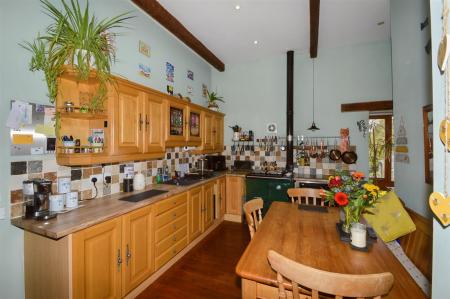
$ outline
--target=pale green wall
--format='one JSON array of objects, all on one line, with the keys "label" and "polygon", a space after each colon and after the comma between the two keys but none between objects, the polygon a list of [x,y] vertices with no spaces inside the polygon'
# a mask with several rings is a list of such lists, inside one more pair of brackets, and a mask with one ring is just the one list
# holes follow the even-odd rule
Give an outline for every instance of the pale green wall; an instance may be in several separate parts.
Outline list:
[{"label": "pale green wall", "polygon": [[[175,65],[175,93],[179,92],[186,95],[187,86],[191,85],[194,89],[193,101],[200,104],[206,104],[201,96],[201,88],[202,82],[210,86],[211,67],[172,35],[142,12],[128,0],[96,0],[90,2],[98,17],[102,18],[115,15],[125,11],[130,11],[137,17],[129,22],[130,30],[124,30],[124,35],[117,37],[117,63],[113,68],[114,72],[131,80],[165,92],[166,88],[165,73],[165,62],[168,61]],[[47,103],[45,84],[42,80],[42,74],[28,72],[29,53],[16,45],[24,40],[30,40],[48,25],[49,19],[41,11],[39,1],[33,0],[0,0],[0,122],[2,146],[0,146],[0,177],[5,178],[0,180],[0,207],[9,207],[9,197],[8,179],[10,170],[9,139],[9,131],[4,125],[7,116],[10,99],[17,99],[43,103]],[[16,299],[24,297],[23,280],[23,252],[22,231],[11,226],[9,220],[0,220],[0,254],[2,258],[0,264],[0,298]],[[137,65],[142,62],[146,63],[152,67],[152,79],[146,79],[139,76]],[[147,58],[138,52],[138,43],[140,39],[151,45],[152,51],[152,58]],[[186,78],[187,68],[194,72],[194,82]]]},{"label": "pale green wall", "polygon": [[[351,132],[351,142],[357,145],[359,158],[358,163],[358,168],[367,172],[368,167],[367,148],[367,141],[358,130],[356,122],[361,119],[368,119],[368,113],[340,113],[340,107],[342,103],[392,99],[391,63],[390,42],[378,42],[328,49],[319,49],[319,55],[315,62],[316,78],[316,123],[322,130],[312,133],[306,130],[310,126],[312,119],[312,63],[308,53],[296,53],[294,71],[294,131],[296,135],[329,136],[339,135],[339,129],[349,127]],[[212,87],[225,97],[226,103],[222,105],[222,110],[227,114],[225,134],[225,144],[230,143],[231,137],[231,130],[227,126],[237,124],[247,129],[253,129],[258,137],[266,134],[265,127],[268,122],[274,122],[278,124],[278,134],[282,136],[286,135],[286,54],[281,54],[245,64],[229,65],[224,73],[212,71]]]},{"label": "pale green wall", "polygon": [[[433,226],[433,268],[432,299],[446,299],[450,298],[450,287],[448,270],[450,269],[450,260],[449,256],[450,250],[450,227],[444,228],[434,219]],[[445,77],[440,75],[436,64],[438,47],[442,32],[441,28],[442,0],[431,0],[430,5],[432,41],[432,64],[433,104],[434,132],[434,136],[438,136],[439,128],[439,122],[445,118],[445,96],[444,92],[445,88]],[[434,181],[433,190],[444,193],[445,178],[444,173],[445,166],[450,172],[450,167],[445,165],[444,160],[445,156],[443,146],[439,138],[434,138]],[[450,179],[447,177],[447,184],[450,185]]]},{"label": "pale green wall", "polygon": [[431,56],[426,54],[424,48],[430,37],[430,25],[421,32],[420,25],[429,14],[429,3],[424,0],[391,0],[391,27],[392,49],[393,89],[394,99],[395,133],[398,129],[402,116],[406,126],[409,150],[410,163],[395,163],[395,189],[397,193],[406,203],[408,207],[425,216],[430,216],[427,201],[428,196],[431,192],[431,185],[424,183],[424,155],[422,107],[432,103],[431,76]]}]

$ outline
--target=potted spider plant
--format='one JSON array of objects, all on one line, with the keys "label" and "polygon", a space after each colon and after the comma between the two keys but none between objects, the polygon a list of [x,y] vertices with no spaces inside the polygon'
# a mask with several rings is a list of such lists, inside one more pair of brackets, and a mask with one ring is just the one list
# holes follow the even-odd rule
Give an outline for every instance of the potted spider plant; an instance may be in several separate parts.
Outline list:
[{"label": "potted spider plant", "polygon": [[92,69],[95,69],[95,75],[99,83],[96,91],[90,100],[89,109],[92,113],[103,110],[103,105],[107,92],[107,83],[111,81],[111,66],[115,59],[115,49],[113,43],[115,35],[111,30],[124,27],[125,21],[133,17],[127,12],[114,17],[98,20],[90,9],[88,0],[83,10],[77,0],[72,0],[68,2],[61,0],[61,10],[47,0],[40,0],[44,11],[52,19],[52,23],[47,27],[43,35],[38,34],[37,38],[31,42],[26,42],[20,45],[32,53],[30,64],[30,71],[44,71],[50,102],[54,104],[58,91],[58,78],[65,72],[65,64],[72,68],[77,74],[79,80],[87,80],[91,74]]},{"label": "potted spider plant", "polygon": [[210,93],[207,89],[207,94],[208,108],[214,111],[219,111],[219,107],[217,103],[217,102],[221,101],[220,102],[224,103],[223,97],[219,96],[218,95],[216,92],[212,92]]}]

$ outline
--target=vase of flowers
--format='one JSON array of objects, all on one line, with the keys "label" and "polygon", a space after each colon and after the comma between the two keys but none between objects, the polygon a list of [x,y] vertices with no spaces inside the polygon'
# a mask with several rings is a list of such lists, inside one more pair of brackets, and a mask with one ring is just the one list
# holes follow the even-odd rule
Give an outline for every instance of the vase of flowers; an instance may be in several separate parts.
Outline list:
[{"label": "vase of flowers", "polygon": [[367,210],[365,209],[372,207],[379,197],[383,196],[387,192],[381,191],[378,186],[374,185],[372,181],[364,179],[364,173],[360,172],[338,171],[334,176],[330,176],[328,182],[328,186],[330,190],[325,191],[326,201],[332,205],[336,205],[340,207],[345,217],[345,219],[342,224],[342,230],[348,234],[350,231],[351,224],[359,222],[362,214]]}]

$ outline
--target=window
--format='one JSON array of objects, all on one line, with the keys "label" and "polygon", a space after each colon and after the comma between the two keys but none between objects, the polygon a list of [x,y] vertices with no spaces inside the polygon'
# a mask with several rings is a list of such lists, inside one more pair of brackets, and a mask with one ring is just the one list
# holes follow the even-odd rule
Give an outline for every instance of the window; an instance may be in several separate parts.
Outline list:
[{"label": "window", "polygon": [[369,121],[369,177],[373,179],[376,183],[382,187],[394,187],[393,149],[393,138],[394,134],[393,129],[393,119],[392,115],[371,115]]}]

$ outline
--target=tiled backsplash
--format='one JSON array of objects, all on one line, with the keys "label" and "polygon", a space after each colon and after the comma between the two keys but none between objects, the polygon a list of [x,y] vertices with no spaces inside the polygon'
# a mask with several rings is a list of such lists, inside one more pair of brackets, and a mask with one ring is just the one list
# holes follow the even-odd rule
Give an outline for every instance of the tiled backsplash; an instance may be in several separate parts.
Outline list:
[{"label": "tiled backsplash", "polygon": [[[270,162],[277,162],[277,166],[284,169],[286,165],[286,151],[281,151],[280,146],[275,146],[274,151],[266,151],[262,148],[255,146],[255,151],[246,151],[242,154],[232,155],[232,151],[231,146],[225,146],[225,149],[223,153],[226,157],[227,167],[233,166],[235,160],[246,160],[253,161],[255,168],[261,167],[265,161]],[[336,169],[349,170],[355,170],[356,165],[354,164],[349,165],[341,162],[342,161],[333,161],[328,158],[328,156],[324,158],[319,162],[315,159],[310,158],[310,166],[298,166],[295,158],[297,154],[297,150],[294,150],[294,172],[297,174],[326,175],[333,175]],[[356,147],[352,146],[351,149],[356,151]]]},{"label": "tiled backsplash", "polygon": [[[53,181],[52,191],[57,192],[57,177],[71,177],[72,190],[79,191],[80,199],[88,199],[95,195],[95,190],[91,181],[91,175],[98,175],[102,178],[96,183],[98,192],[97,197],[112,194],[119,193],[122,189],[124,174],[124,166],[128,164],[133,164],[135,173],[140,172],[145,175],[147,185],[154,183],[159,168],[164,168],[167,164],[172,172],[178,169],[178,164],[189,163],[190,167],[194,166],[199,156],[194,155],[189,152],[183,152],[181,148],[167,149],[166,158],[157,160],[145,161],[132,161],[113,164],[93,165],[84,167],[74,167],[58,166],[55,159],[44,160],[11,162],[10,190],[11,196],[11,219],[22,216],[22,206],[23,202],[22,189],[22,182],[29,179],[44,178]],[[108,187],[103,183],[103,177],[107,175],[111,175],[111,183]]]},{"label": "tiled backsplash", "polygon": [[[188,163],[192,168],[200,156],[187,152],[182,151],[182,148],[167,149],[166,158],[157,160],[145,161],[134,161],[111,164],[95,165],[83,167],[69,167],[57,165],[56,159],[11,162],[10,190],[11,196],[11,218],[21,217],[23,209],[22,182],[29,179],[44,178],[53,181],[53,192],[58,191],[56,186],[58,177],[71,177],[72,190],[79,191],[80,199],[88,199],[95,195],[95,190],[91,181],[91,175],[99,175],[100,178],[96,184],[98,192],[97,197],[112,194],[119,193],[122,189],[124,174],[124,167],[128,164],[133,164],[135,173],[140,172],[145,175],[147,185],[155,183],[158,170],[167,166],[173,171],[177,170],[179,164]],[[241,155],[232,155],[231,146],[226,145],[222,154],[226,156],[227,167],[231,167],[235,160],[247,160],[254,161],[254,165],[257,169],[265,162],[277,162],[278,167],[283,168],[286,166],[286,152],[281,150],[277,145],[274,151],[265,151],[256,146],[254,152],[246,151]],[[311,159],[309,167],[298,167],[295,160],[294,163],[294,172],[300,174],[324,175],[333,174],[336,169],[348,169],[353,170],[356,165],[348,165],[341,162],[335,162],[326,157],[321,162]],[[111,184],[107,187],[103,181],[103,177],[107,175],[111,175]],[[296,155],[296,151],[294,151],[294,161]]]}]

